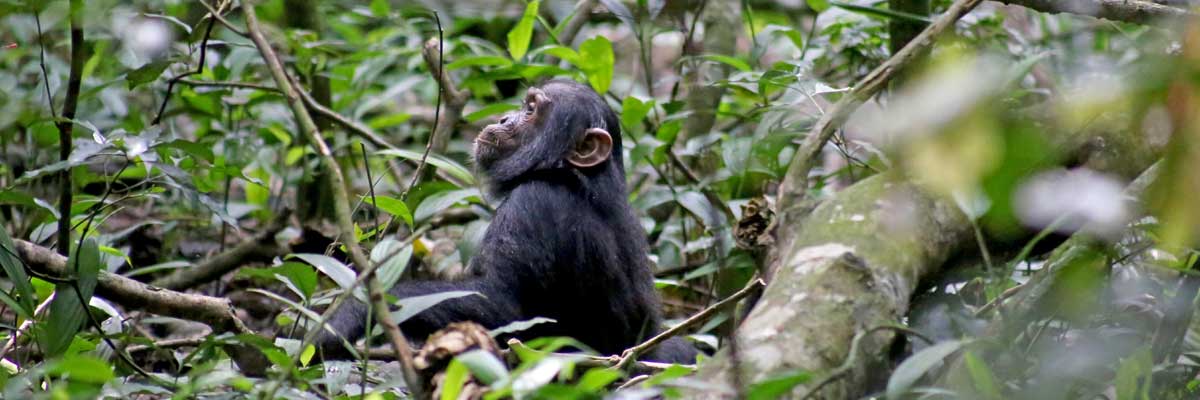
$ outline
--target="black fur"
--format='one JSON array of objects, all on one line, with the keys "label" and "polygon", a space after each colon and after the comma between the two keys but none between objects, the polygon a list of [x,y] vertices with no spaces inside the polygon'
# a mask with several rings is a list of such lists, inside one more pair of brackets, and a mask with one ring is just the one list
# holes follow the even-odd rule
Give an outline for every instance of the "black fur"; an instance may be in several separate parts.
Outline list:
[{"label": "black fur", "polygon": [[[483,294],[445,301],[400,324],[405,335],[420,340],[451,322],[472,320],[492,329],[520,320],[542,316],[558,321],[516,334],[520,337],[569,336],[603,354],[616,354],[661,331],[660,307],[646,255],[647,245],[644,233],[628,204],[618,117],[591,88],[572,81],[555,80],[538,87],[549,97],[549,107],[539,107],[537,121],[519,122],[532,131],[512,153],[482,167],[491,196],[504,198],[487,230],[470,268],[480,275],[456,282],[402,281],[390,291],[399,298],[453,290],[472,290]],[[563,161],[585,131],[597,127],[607,130],[614,141],[610,157],[601,164],[583,170]],[[361,337],[366,306],[355,301],[333,316],[332,326],[349,338]],[[676,337],[643,358],[656,361],[694,363],[697,351],[684,340]],[[327,354],[339,354],[340,340],[327,333],[317,341]],[[514,125],[511,119],[532,114],[523,109],[507,117],[502,124]]]}]

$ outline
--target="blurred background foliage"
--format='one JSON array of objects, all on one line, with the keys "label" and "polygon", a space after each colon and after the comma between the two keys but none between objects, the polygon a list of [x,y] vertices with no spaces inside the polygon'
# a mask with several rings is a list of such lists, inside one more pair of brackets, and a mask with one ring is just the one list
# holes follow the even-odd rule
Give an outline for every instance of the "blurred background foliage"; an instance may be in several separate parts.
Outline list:
[{"label": "blurred background foliage", "polygon": [[[973,239],[914,297],[906,324],[938,344],[911,337],[894,347],[892,372],[880,371],[873,391],[894,398],[1195,398],[1200,344],[1192,319],[1200,213],[1200,125],[1196,119],[1200,37],[1193,24],[1134,24],[985,3],[962,20],[883,94],[865,103],[834,136],[810,176],[809,197],[821,201],[875,174],[897,174],[954,203],[972,223]],[[590,83],[621,116],[631,201],[648,235],[657,281],[673,323],[733,294],[770,265],[770,248],[735,242],[733,228],[757,204],[771,205],[801,139],[841,96],[894,52],[890,23],[924,24],[952,3],[932,0],[927,14],[891,10],[883,0],[589,1],[581,12],[574,1],[368,1],[265,0],[254,2],[268,39],[309,97],[333,113],[313,113],[350,189],[357,238],[367,245],[385,287],[400,279],[460,276],[465,271],[496,204],[480,192],[469,161],[472,140],[481,127],[518,106],[527,87],[554,77]],[[61,120],[72,64],[68,1],[0,1],[0,220],[8,236],[55,248],[62,218],[71,226],[72,260],[93,260],[98,270],[151,282],[245,243],[281,220],[295,221],[273,236],[286,250],[263,252],[235,273],[188,288],[232,300],[252,330],[287,336],[303,325],[301,316],[325,305],[354,272],[343,264],[327,172],[249,38],[241,11],[214,0],[234,29],[213,20],[206,5],[194,1],[93,0],[80,3],[85,38],[76,118]],[[36,307],[65,284],[36,275],[27,286],[16,258],[0,253],[5,272],[0,338],[39,345],[13,345],[0,376],[5,398],[190,397],[399,398],[405,393],[394,363],[313,363],[295,340],[216,335],[204,324],[122,308],[86,291],[89,307],[53,302],[46,313]],[[530,350],[504,364],[485,357],[462,357],[449,365],[445,399],[469,389],[471,375],[496,397],[572,398],[676,396],[695,382],[686,366],[628,374]],[[223,344],[250,344],[267,353],[275,374],[249,378],[231,366]],[[692,342],[708,351],[725,347],[740,310],[730,310],[689,331]],[[796,371],[790,378],[746,384],[748,398],[773,398],[830,371]],[[59,122],[74,125],[70,158],[60,159]],[[66,215],[57,205],[63,173],[69,174],[73,200]],[[901,203],[886,222],[899,228],[879,235],[904,235],[907,211]],[[119,340],[144,372],[132,369],[103,339]],[[561,337],[527,344],[550,352],[571,343]],[[816,220],[777,229],[825,229]]]}]

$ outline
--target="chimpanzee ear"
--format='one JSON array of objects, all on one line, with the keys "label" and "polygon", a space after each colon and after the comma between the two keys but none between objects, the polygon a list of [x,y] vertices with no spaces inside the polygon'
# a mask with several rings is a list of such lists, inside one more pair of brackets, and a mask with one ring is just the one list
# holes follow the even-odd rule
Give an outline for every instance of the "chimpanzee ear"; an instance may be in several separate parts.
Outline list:
[{"label": "chimpanzee ear", "polygon": [[611,153],[613,144],[611,135],[606,130],[599,128],[590,128],[585,133],[568,156],[567,159],[571,164],[579,168],[586,168],[598,165],[608,159]]}]

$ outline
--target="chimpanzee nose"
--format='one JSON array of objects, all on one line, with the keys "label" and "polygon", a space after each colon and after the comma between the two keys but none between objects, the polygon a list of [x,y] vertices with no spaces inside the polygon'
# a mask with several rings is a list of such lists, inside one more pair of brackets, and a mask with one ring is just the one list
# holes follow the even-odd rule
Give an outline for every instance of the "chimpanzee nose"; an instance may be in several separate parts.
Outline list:
[{"label": "chimpanzee nose", "polygon": [[511,117],[507,115],[503,116],[502,116],[499,122],[501,123],[499,124],[507,124],[510,118]]}]

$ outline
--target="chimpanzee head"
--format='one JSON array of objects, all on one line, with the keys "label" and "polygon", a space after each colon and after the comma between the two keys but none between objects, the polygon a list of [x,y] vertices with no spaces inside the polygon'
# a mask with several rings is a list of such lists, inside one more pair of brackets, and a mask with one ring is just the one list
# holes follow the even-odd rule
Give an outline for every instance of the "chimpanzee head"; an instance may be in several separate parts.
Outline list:
[{"label": "chimpanzee head", "polygon": [[553,80],[538,86],[530,88],[520,109],[506,114],[497,123],[485,127],[476,138],[474,145],[474,163],[488,179],[493,191],[506,192],[506,187],[528,174],[556,170],[576,170],[584,176],[613,175],[623,177],[619,120],[616,115],[600,96],[588,86],[569,80]]}]

